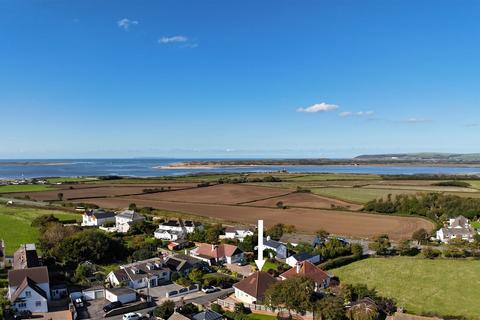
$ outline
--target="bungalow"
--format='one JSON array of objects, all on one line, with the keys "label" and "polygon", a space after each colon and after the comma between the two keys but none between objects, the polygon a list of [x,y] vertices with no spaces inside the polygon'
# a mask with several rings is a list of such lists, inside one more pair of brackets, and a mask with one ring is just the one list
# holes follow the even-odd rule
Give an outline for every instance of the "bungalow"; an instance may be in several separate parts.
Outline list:
[{"label": "bungalow", "polygon": [[304,261],[308,261],[312,263],[313,264],[319,263],[320,261],[320,255],[316,254],[311,254],[303,252],[302,253],[298,253],[288,257],[285,262],[291,267],[293,267],[300,263]]},{"label": "bungalow", "polygon": [[224,235],[220,235],[220,239],[232,239],[239,240],[240,242],[244,242],[243,241],[246,236],[253,236],[254,232],[248,228],[246,227],[228,227],[225,229],[225,233]]},{"label": "bungalow", "polygon": [[436,232],[436,239],[444,243],[448,243],[451,239],[461,239],[466,241],[473,242],[474,240],[474,236],[477,232],[474,229],[470,224],[470,221],[466,218],[462,216],[457,216],[459,217],[449,219],[448,224]]},{"label": "bungalow", "polygon": [[322,241],[317,235],[310,235],[295,233],[290,233],[286,234],[283,234],[279,241],[285,244],[290,244],[295,247],[300,243],[306,243],[314,247],[321,245]]},{"label": "bungalow", "polygon": [[205,262],[192,256],[190,256],[183,254],[177,254],[172,256],[171,256],[166,260],[165,264],[172,272],[176,272],[181,274],[186,275],[195,268],[201,268],[205,263]]},{"label": "bungalow", "polygon": [[158,258],[155,258],[119,266],[119,269],[110,272],[107,276],[107,281],[113,286],[123,286],[125,285],[133,289],[138,289],[157,286],[170,280],[170,269],[164,266],[163,261]]},{"label": "bungalow", "polygon": [[331,275],[321,269],[308,261],[303,261],[280,275],[281,280],[285,280],[297,276],[304,276],[314,281],[315,285],[315,290],[318,291],[327,288],[330,284]]},{"label": "bungalow", "polygon": [[136,222],[145,221],[145,217],[139,214],[132,210],[124,210],[115,216],[115,226],[117,231],[123,233],[127,233],[130,228],[131,225]]},{"label": "bungalow", "polygon": [[203,230],[203,225],[197,222],[189,220],[185,221],[179,220],[168,220],[159,224],[158,229],[154,232],[154,237],[158,239],[174,241],[179,239],[183,239],[187,234],[192,233],[197,229]]},{"label": "bungalow", "polygon": [[13,268],[17,270],[22,269],[37,267],[41,265],[37,253],[35,244],[22,244],[18,250],[14,252],[13,264]]},{"label": "bungalow", "polygon": [[200,243],[197,248],[196,248],[190,252],[192,256],[204,261],[210,265],[218,263],[225,263],[230,264],[235,263],[241,261],[244,257],[244,253],[237,246],[228,244],[213,245],[205,243]]},{"label": "bungalow", "polygon": [[264,239],[264,250],[271,250],[276,253],[275,254],[277,258],[282,259],[286,259],[287,257],[287,247],[283,243],[271,239],[270,236],[266,236],[268,237]]},{"label": "bungalow", "polygon": [[48,300],[50,300],[50,289],[49,276],[47,268],[43,266],[24,269],[12,270],[8,271],[8,298],[10,301],[13,308],[19,311],[27,310],[33,312],[48,312]]},{"label": "bungalow", "polygon": [[265,292],[272,286],[277,283],[278,280],[268,273],[260,271],[250,275],[239,282],[233,285],[235,292],[235,298],[244,303],[251,304],[262,304],[264,300],[265,296]]},{"label": "bungalow", "polygon": [[85,211],[82,217],[82,226],[86,226],[97,227],[102,226],[107,223],[115,223],[115,213],[113,212],[109,212],[102,209],[92,209],[94,210],[89,210]]},{"label": "bungalow", "polygon": [[220,314],[216,312],[209,309],[206,309],[194,315],[193,314],[192,320],[222,320],[223,318],[224,317]]}]

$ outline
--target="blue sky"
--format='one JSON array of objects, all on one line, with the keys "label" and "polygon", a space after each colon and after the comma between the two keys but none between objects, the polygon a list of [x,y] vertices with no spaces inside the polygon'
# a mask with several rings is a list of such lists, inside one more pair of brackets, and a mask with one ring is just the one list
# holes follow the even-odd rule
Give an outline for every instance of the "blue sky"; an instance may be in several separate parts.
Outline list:
[{"label": "blue sky", "polygon": [[480,1],[357,1],[248,1],[152,1],[88,1],[33,1],[1,0],[0,5],[0,158],[119,157],[146,156],[180,157],[346,157],[366,153],[433,151],[450,152],[477,152],[480,127]]}]

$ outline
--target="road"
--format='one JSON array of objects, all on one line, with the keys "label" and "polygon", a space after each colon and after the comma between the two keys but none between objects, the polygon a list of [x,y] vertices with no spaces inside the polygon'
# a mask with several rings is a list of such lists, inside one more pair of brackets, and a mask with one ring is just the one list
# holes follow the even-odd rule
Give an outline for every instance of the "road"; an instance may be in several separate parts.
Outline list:
[{"label": "road", "polygon": [[[178,307],[183,303],[194,303],[204,305],[215,301],[220,297],[232,294],[234,291],[233,287],[228,289],[223,289],[219,291],[213,293],[207,294],[202,294],[197,297],[192,298],[188,298],[182,301],[181,298],[177,298],[173,299]],[[143,315],[144,315],[156,307],[151,307],[149,308],[143,309],[135,312],[141,313]],[[107,318],[113,320],[122,320],[123,315],[114,316]],[[96,317],[90,319],[105,319],[102,314]]]},{"label": "road", "polygon": [[10,198],[6,197],[0,197],[0,202],[3,203],[7,203],[8,201],[12,201],[13,203],[17,205],[21,205],[37,207],[47,207],[51,206],[55,207],[62,207],[61,204],[52,203],[52,204],[46,202],[40,201],[35,201],[23,199]]}]

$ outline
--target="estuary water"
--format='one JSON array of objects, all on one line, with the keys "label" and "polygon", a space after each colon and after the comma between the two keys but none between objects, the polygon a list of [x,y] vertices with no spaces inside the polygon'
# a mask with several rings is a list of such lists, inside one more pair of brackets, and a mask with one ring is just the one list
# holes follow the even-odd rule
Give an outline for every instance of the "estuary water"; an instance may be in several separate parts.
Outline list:
[{"label": "estuary water", "polygon": [[480,168],[476,167],[438,166],[398,166],[338,165],[312,165],[306,166],[298,165],[286,166],[250,167],[204,168],[188,168],[166,169],[162,167],[170,164],[198,160],[209,160],[207,159],[163,159],[58,159],[38,160],[34,159],[28,160],[0,160],[0,179],[17,179],[22,178],[98,176],[116,175],[138,177],[147,177],[181,175],[200,173],[218,173],[223,172],[227,173],[244,172],[270,172],[284,170],[294,173],[357,173],[380,174],[480,174]]}]

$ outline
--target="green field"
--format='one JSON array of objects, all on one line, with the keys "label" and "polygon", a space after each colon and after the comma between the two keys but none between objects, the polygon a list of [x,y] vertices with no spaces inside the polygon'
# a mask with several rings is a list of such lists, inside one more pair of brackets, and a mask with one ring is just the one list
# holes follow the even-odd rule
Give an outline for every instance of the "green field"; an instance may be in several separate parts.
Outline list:
[{"label": "green field", "polygon": [[57,178],[48,178],[47,181],[51,183],[61,183],[84,182],[97,181],[98,179],[99,178],[91,177],[61,177]]},{"label": "green field", "polygon": [[471,226],[476,229],[480,229],[480,221],[473,221],[472,223],[471,221]]},{"label": "green field", "polygon": [[53,214],[61,220],[81,219],[79,214],[51,210],[27,208],[9,207],[0,205],[0,239],[4,239],[6,244],[6,254],[11,255],[21,244],[28,243],[34,243],[37,241],[38,233],[37,229],[31,227],[32,220],[40,215]]},{"label": "green field", "polygon": [[272,320],[277,319],[276,317],[271,315],[258,314],[250,313],[252,314],[248,314],[247,318],[250,320]]},{"label": "green field", "polygon": [[415,193],[419,191],[414,191],[394,189],[374,189],[366,188],[332,187],[328,187],[326,188],[312,188],[311,191],[316,194],[356,203],[362,204],[372,200],[380,198],[385,197],[389,194],[395,195],[400,194]]},{"label": "green field", "polygon": [[55,189],[48,185],[44,185],[38,184],[40,185],[12,185],[0,186],[0,193],[4,193],[23,192],[30,192],[43,191]]},{"label": "green field", "polygon": [[327,173],[322,174],[311,174],[289,177],[285,177],[282,179],[289,181],[327,181],[332,180],[330,181],[351,180],[381,180],[380,176],[372,174],[343,174]]},{"label": "green field", "polygon": [[420,314],[436,313],[442,316],[463,316],[469,319],[480,319],[480,308],[478,308],[478,300],[480,296],[480,261],[468,260],[452,260],[442,259],[432,260],[420,258],[398,257],[390,258],[370,258],[330,271],[335,275],[339,277],[341,282],[354,284],[362,283],[375,288],[382,295],[393,298],[397,301],[397,306],[405,308],[408,313]]}]

